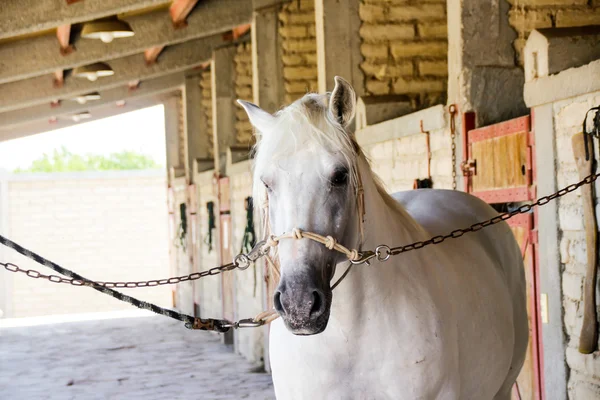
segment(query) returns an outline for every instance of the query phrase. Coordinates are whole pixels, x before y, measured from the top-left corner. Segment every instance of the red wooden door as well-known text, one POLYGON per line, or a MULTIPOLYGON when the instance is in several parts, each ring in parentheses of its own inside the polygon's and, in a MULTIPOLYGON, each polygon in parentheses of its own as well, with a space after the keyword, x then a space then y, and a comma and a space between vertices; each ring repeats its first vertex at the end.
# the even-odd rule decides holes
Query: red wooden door
MULTIPOLYGON (((466 113, 463 118, 464 152, 463 172, 466 191, 491 204, 519 203, 533 200, 536 196, 535 186, 534 153, 534 136, 530 129, 530 117, 526 116, 484 127, 475 129, 474 125, 475 117, 474 113, 466 113)), ((541 330, 539 282, 539 266, 536 255, 537 236, 536 231, 536 214, 530 213, 516 216, 507 221, 520 246, 524 262, 528 303, 527 308, 529 319, 529 342, 525 362, 513 391, 513 399, 524 399, 539 400, 544 399, 542 368, 543 359, 541 330)))

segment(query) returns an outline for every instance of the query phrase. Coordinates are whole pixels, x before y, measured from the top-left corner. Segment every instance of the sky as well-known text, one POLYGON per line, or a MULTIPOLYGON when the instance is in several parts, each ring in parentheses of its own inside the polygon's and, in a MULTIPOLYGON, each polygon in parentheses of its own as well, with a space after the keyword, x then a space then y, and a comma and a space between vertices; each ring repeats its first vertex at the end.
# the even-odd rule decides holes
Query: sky
POLYGON ((49 153, 64 146, 73 153, 82 155, 90 153, 107 155, 111 153, 127 150, 134 151, 148 155, 161 165, 165 165, 166 152, 165 145, 164 116, 164 105, 158 105, 115 116, 51 131, 23 138, 0 142, 0 169, 11 171, 17 168, 26 168, 31 165, 32 161, 37 159, 45 153, 49 153))

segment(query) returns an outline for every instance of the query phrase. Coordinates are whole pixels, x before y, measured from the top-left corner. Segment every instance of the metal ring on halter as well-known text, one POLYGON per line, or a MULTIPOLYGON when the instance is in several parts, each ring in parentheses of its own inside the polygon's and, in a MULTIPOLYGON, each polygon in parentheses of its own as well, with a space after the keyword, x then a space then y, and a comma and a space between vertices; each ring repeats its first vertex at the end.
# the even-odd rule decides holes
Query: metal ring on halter
POLYGON ((240 254, 235 257, 234 262, 238 269, 243 270, 247 269, 251 264, 252 263, 250 259, 247 255, 244 254, 240 254))
POLYGON ((356 259, 349 259, 350 263, 354 265, 358 265, 366 263, 366 264, 370 265, 370 260, 376 256, 375 252, 369 251, 363 251, 365 252, 360 252, 358 253, 359 257, 356 259))
POLYGON ((386 261, 390 258, 391 254, 391 250, 389 246, 385 245, 381 245, 377 247, 376 246, 375 253, 378 261, 382 262, 386 261))

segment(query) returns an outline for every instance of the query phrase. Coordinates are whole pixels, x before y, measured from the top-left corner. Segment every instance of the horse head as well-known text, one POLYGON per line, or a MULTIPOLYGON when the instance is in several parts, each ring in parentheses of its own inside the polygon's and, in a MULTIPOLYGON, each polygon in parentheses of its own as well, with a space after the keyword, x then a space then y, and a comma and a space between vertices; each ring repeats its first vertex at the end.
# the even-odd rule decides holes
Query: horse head
MULTIPOLYGON (((254 169, 254 197, 258 206, 263 208, 270 234, 277 235, 302 230, 330 236, 345 246, 356 247, 360 241, 359 192, 360 188, 357 161, 360 150, 348 128, 355 114, 356 95, 350 84, 336 76, 334 91, 326 94, 307 94, 273 115, 248 102, 240 101, 257 133, 257 140, 254 169)), ((329 320, 332 298, 331 282, 338 264, 346 259, 343 255, 314 241, 297 238, 297 240, 281 240, 274 256, 280 268, 280 278, 274 297, 274 305, 290 332, 299 335, 312 335, 324 331, 329 320)))

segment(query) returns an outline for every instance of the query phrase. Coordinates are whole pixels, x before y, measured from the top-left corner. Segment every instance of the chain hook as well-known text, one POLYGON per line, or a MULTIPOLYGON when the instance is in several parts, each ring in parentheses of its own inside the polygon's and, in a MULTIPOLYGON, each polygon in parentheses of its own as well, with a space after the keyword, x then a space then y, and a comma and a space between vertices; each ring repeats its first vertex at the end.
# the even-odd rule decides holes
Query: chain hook
POLYGON ((360 265, 365 263, 370 266, 370 260, 375 257, 376 257, 376 254, 372 251, 365 251, 363 252, 359 252, 358 254, 358 258, 354 260, 349 260, 351 264, 356 265, 360 265))

